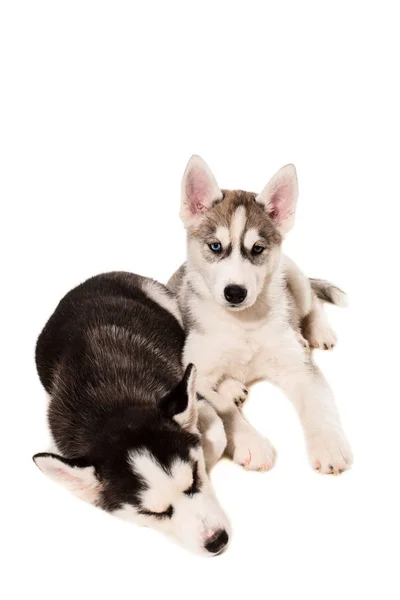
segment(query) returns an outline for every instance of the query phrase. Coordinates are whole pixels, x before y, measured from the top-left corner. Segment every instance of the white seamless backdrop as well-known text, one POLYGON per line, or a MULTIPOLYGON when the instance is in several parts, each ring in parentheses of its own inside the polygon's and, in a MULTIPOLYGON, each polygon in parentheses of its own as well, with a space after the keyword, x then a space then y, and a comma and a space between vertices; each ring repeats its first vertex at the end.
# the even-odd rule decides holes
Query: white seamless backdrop
POLYGON ((399 418, 398 353, 399 161, 398 8, 395 2, 198 2, 12 1, 0 3, 0 83, 1 315, 2 420, 1 425, 1 509, 2 571, 0 590, 2 599, 173 598, 235 598, 308 599, 399 598, 399 418), (223 460, 211 475, 220 500, 231 518, 234 532, 228 552, 209 561, 189 554, 155 532, 121 522, 75 499, 39 473, 30 456, 47 448, 45 397, 34 368, 34 340, 61 297, 72 287, 93 274, 110 270, 130 270, 165 282, 185 257, 185 235, 178 216, 180 179, 187 160, 193 152, 204 156, 222 187, 259 191, 278 167, 294 161, 299 175, 300 195, 296 225, 285 243, 285 250, 309 275, 331 279, 348 292, 351 308, 328 310, 340 341, 333 353, 316 353, 316 359, 332 385, 355 457, 353 470, 339 477, 319 476, 308 467, 300 426, 288 401, 266 382, 253 388, 246 412, 249 418, 277 446, 277 466, 269 473, 249 473, 223 460))

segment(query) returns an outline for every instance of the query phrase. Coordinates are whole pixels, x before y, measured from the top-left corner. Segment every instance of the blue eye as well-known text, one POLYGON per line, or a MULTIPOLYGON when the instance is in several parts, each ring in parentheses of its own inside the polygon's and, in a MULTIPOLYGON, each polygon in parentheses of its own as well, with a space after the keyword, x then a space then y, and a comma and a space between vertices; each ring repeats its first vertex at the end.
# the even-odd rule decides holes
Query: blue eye
POLYGON ((214 242, 210 244, 209 243, 209 247, 213 252, 218 253, 222 251, 222 247, 221 243, 217 242, 214 242))
POLYGON ((252 254, 258 255, 259 254, 260 254, 264 251, 264 247, 257 244, 255 244, 252 249, 252 254))

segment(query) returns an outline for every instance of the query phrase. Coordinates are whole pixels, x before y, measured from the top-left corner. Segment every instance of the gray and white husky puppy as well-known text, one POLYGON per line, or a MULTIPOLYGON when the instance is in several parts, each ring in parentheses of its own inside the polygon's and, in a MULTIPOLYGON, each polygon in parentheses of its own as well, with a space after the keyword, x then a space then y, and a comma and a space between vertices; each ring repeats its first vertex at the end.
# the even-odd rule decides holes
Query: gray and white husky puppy
POLYGON ((188 549, 210 556, 220 553, 227 546, 229 535, 228 520, 218 502, 206 471, 223 453, 226 439, 222 423, 208 402, 197 402, 195 390, 195 369, 189 364, 184 375, 181 364, 184 336, 176 301, 167 289, 155 281, 131 274, 114 272, 93 277, 69 292, 61 301, 39 337, 36 350, 36 363, 41 382, 50 396, 48 418, 55 451, 35 454, 34 461, 42 471, 83 499, 109 512, 170 534, 188 549))
POLYGON ((265 379, 279 386, 294 404, 303 426, 311 466, 323 473, 340 473, 351 465, 352 459, 350 447, 342 428, 332 394, 324 378, 313 361, 308 345, 329 349, 335 344, 335 336, 330 328, 319 299, 339 305, 345 303, 345 293, 325 281, 308 279, 281 251, 283 236, 293 227, 298 193, 297 175, 293 164, 282 167, 259 194, 240 191, 221 190, 206 163, 199 156, 192 156, 183 175, 180 215, 187 231, 187 261, 170 280, 169 287, 177 295, 187 336, 184 352, 184 364, 195 363, 197 370, 196 389, 199 396, 207 398, 222 418, 227 436, 227 450, 233 460, 249 469, 264 470, 271 468, 275 460, 275 452, 270 442, 259 434, 244 418, 240 406, 248 394, 247 386, 265 379))

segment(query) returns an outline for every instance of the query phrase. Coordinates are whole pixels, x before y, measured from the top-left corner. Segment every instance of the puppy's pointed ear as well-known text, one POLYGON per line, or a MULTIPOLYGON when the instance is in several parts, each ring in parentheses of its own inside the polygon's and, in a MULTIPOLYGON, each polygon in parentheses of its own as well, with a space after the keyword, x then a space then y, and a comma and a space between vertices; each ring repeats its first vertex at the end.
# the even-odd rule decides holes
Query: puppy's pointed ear
POLYGON ((193 155, 189 161, 184 173, 182 181, 180 216, 186 227, 194 224, 200 219, 202 214, 209 210, 214 202, 222 199, 223 195, 210 169, 203 159, 197 155, 193 155))
POLYGON ((257 195, 256 201, 264 206, 267 213, 274 221, 281 233, 285 234, 293 227, 298 196, 298 185, 296 169, 292 163, 283 167, 276 173, 258 196, 257 195))
POLYGON ((175 420, 181 427, 190 431, 196 431, 198 415, 197 410, 197 401, 195 387, 195 382, 196 370, 193 364, 189 364, 181 381, 169 394, 160 400, 159 407, 164 417, 175 420))
POLYGON ((67 459, 55 454, 49 453, 39 453, 33 456, 33 460, 40 470, 52 479, 61 484, 80 498, 93 504, 97 504, 101 489, 101 485, 96 475, 93 465, 88 465, 82 460, 67 459))

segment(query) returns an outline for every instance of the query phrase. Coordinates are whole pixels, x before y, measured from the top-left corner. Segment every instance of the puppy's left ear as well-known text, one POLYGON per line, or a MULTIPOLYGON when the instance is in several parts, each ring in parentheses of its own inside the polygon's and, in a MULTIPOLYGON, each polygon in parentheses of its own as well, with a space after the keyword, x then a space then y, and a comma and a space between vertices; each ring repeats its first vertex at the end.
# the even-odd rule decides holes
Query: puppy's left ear
POLYGON ((96 476, 94 467, 81 460, 68 459, 52 453, 39 453, 33 456, 33 460, 40 470, 49 477, 62 485, 81 499, 96 505, 100 494, 101 488, 100 482, 96 476))
POLYGON ((298 183, 296 170, 294 164, 290 164, 283 167, 276 173, 258 196, 257 195, 256 201, 264 206, 267 213, 276 224, 280 232, 284 234, 291 230, 294 224, 296 208, 298 196, 298 183))
POLYGON ((197 425, 198 416, 197 407, 197 401, 195 387, 196 370, 193 364, 189 364, 186 369, 183 378, 177 386, 166 396, 159 401, 159 408, 165 417, 174 420, 183 428, 189 431, 197 431, 197 425))

